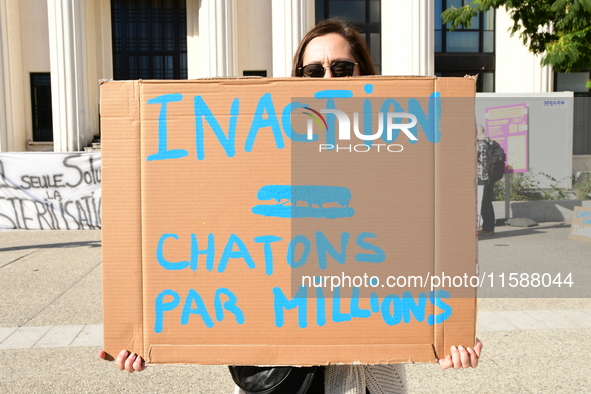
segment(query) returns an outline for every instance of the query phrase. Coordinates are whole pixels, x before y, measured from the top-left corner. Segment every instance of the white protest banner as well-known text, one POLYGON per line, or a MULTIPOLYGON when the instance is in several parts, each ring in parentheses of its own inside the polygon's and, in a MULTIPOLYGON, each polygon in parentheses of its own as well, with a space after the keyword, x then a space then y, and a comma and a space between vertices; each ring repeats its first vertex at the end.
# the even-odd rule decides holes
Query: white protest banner
POLYGON ((51 152, 20 152, 16 153, 0 153, 0 229, 69 230, 101 229, 101 154, 94 152, 55 153, 51 152))

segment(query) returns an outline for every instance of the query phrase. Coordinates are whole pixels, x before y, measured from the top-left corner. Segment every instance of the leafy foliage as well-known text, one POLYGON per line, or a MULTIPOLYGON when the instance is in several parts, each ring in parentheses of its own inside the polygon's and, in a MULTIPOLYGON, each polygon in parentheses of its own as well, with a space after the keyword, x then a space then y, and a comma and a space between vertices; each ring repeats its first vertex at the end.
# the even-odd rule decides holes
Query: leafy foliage
MULTIPOLYGON (((560 181, 548 174, 540 173, 534 174, 530 172, 526 173, 514 173, 510 175, 510 196, 512 201, 560 200, 575 198, 580 199, 589 199, 591 196, 591 173, 585 173, 581 180, 573 185, 573 190, 559 187, 560 181), (536 177, 543 176, 549 180, 550 184, 549 188, 545 189, 540 188, 540 182, 536 177)), ((494 184, 493 200, 498 201, 504 201, 505 197, 505 174, 502 180, 494 184)))
POLYGON ((573 186, 575 193, 576 199, 591 199, 591 173, 585 164, 585 170, 580 178, 576 182, 573 186))
MULTIPOLYGON (((515 201, 534 201, 543 199, 539 185, 539 183, 531 173, 515 173, 510 175, 510 200, 515 201)), ((494 184, 494 195, 493 200, 498 201, 505 201, 505 178, 508 174, 505 174, 502 180, 494 184)))
POLYGON ((471 18, 482 12, 503 7, 507 10, 514 23, 510 31, 512 35, 518 33, 523 42, 533 54, 542 55, 542 65, 550 65, 558 72, 575 72, 589 69, 591 65, 591 0, 475 0, 459 8, 452 7, 444 11, 441 16, 444 23, 450 23, 451 31, 461 25, 470 27, 471 18))
MULTIPOLYGON (((538 173, 547 178, 550 182, 550 190, 542 192, 542 199, 547 200, 558 200, 569 199, 573 194, 571 191, 565 188, 561 188, 556 186, 561 182, 549 174, 543 173, 538 173)), ((572 177, 564 177, 565 180, 570 178, 572 181, 572 177)))

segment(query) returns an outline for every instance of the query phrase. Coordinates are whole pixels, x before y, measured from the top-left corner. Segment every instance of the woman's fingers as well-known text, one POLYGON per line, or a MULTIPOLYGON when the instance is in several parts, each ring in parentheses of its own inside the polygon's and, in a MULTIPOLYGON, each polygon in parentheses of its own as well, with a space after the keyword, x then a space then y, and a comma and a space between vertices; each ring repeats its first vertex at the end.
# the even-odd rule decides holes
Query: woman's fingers
POLYGON ((444 369, 447 369, 452 367, 456 369, 465 368, 474 368, 478 366, 480 353, 483 346, 482 342, 477 338, 473 348, 465 348, 461 345, 457 347, 452 345, 451 350, 451 354, 442 359, 438 360, 439 365, 444 369))
POLYGON ((119 370, 124 370, 125 368, 125 363, 127 359, 128 354, 129 354, 127 350, 122 350, 119 354, 116 359, 116 365, 119 370))
POLYGON ((140 372, 144 370, 145 368, 145 363, 143 359, 139 356, 137 356, 135 361, 133 364, 133 366, 134 370, 140 372))
POLYGON ((482 351, 483 345, 482 343, 477 337, 476 340, 474 347, 474 350, 476 354, 477 357, 480 357, 481 349, 482 351))
POLYGON ((134 363, 136 360, 137 356, 135 353, 131 353, 127 358, 127 359, 125 362, 125 370, 130 373, 134 372, 134 363))
POLYGON ((456 346, 452 346, 451 349, 451 356, 453 364, 453 368, 458 369, 462 367, 462 363, 460 357, 460 352, 459 352, 457 347, 456 346))
POLYGON ((478 365, 479 358, 474 349, 468 348, 467 350, 469 354, 470 360, 470 366, 474 368, 476 368, 478 365))
POLYGON ((466 348, 465 348, 461 345, 457 347, 460 358, 460 366, 457 368, 469 368, 471 365, 470 355, 466 348))
POLYGON ((450 355, 449 357, 449 355, 442 359, 439 359, 438 361, 439 365, 443 368, 441 369, 447 369, 453 366, 453 362, 450 355))
MULTIPOLYGON (((118 355, 115 360, 116 365, 119 370, 124 370, 130 373, 135 372, 140 372, 146 369, 145 361, 138 355, 134 353, 130 353, 126 350, 122 350, 118 355)), ((99 357, 104 359, 106 357, 106 353, 102 349, 99 353, 99 357)))

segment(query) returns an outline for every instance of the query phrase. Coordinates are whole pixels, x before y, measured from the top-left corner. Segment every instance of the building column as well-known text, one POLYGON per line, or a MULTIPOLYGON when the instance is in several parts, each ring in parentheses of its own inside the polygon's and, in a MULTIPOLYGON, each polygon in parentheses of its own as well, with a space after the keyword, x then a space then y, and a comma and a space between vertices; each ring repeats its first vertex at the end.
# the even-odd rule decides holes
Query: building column
POLYGON ((98 131, 98 81, 95 64, 96 56, 91 56, 94 52, 94 25, 93 8, 94 2, 66 0, 47 0, 48 12, 51 80, 54 151, 58 152, 69 151, 79 151, 90 144, 94 136, 98 131))
POLYGON ((553 70, 550 66, 540 66, 541 56, 535 55, 529 51, 528 47, 523 45, 522 41, 518 34, 512 36, 507 32, 513 25, 513 21, 507 11, 500 9, 495 13, 495 50, 496 58, 495 81, 495 92, 500 93, 540 93, 553 91, 553 81, 554 77, 553 70))
POLYGON ((100 79, 113 79, 113 54, 112 35, 111 12, 111 0, 94 0, 95 26, 96 43, 97 47, 96 56, 97 57, 96 61, 97 77, 100 79))
POLYGON ((25 151, 25 117, 22 70, 22 59, 21 46, 19 0, 2 0, 0 4, 0 152, 17 151, 25 151))
POLYGON ((305 35, 314 25, 314 17, 315 13, 313 0, 272 0, 272 42, 273 62, 272 77, 287 77, 291 76, 292 60, 295 53, 301 40, 305 35))
POLYGON ((528 84, 527 91, 538 93, 554 92, 554 74, 552 66, 541 66, 541 56, 536 56, 530 53, 529 55, 527 64, 529 69, 532 70, 531 79, 528 84))
POLYGON ((430 0, 399 0, 395 1, 381 1, 382 49, 382 75, 404 75, 427 76, 434 75, 434 3, 430 0))
POLYGON ((208 77, 226 77, 237 76, 236 21, 236 0, 187 0, 188 72, 188 79, 208 77))

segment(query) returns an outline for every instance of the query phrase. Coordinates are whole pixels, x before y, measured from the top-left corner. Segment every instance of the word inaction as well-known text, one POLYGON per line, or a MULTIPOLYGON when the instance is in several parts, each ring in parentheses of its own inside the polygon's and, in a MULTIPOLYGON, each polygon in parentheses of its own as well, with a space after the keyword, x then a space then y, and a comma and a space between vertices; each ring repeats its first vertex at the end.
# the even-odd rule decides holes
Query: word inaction
MULTIPOLYGON (((319 139, 310 126, 299 131, 294 128, 293 118, 303 114, 313 115, 325 136, 325 146, 336 146, 336 118, 339 124, 338 140, 350 139, 351 130, 349 118, 343 111, 336 109, 336 99, 354 99, 354 93, 349 90, 325 90, 316 92, 311 99, 316 106, 322 105, 324 116, 317 110, 312 110, 312 103, 292 102, 278 109, 271 93, 266 93, 259 97, 255 110, 243 110, 240 98, 230 98, 225 111, 214 113, 201 95, 187 97, 179 93, 161 95, 147 100, 148 105, 159 106, 157 151, 148 155, 146 159, 151 161, 177 159, 189 156, 187 147, 169 146, 169 136, 187 132, 185 130, 175 129, 169 122, 170 112, 175 117, 180 117, 177 107, 187 100, 192 100, 195 140, 195 155, 198 160, 204 160, 206 151, 205 142, 206 130, 211 130, 228 158, 235 157, 237 149, 237 130, 247 130, 242 149, 246 152, 251 152, 259 135, 263 133, 270 133, 277 149, 285 148, 285 138, 298 142, 311 142, 319 139)), ((367 145, 371 147, 373 141, 380 139, 389 144, 397 139, 401 130, 411 143, 418 143, 418 130, 422 130, 427 141, 437 144, 441 137, 440 128, 441 106, 439 93, 435 92, 428 99, 428 108, 426 112, 416 98, 406 99, 405 110, 399 101, 391 98, 380 99, 374 98, 356 99, 361 102, 361 109, 355 113, 353 125, 355 136, 367 141, 367 145), (377 120, 378 131, 372 131, 372 116, 377 120)), ((366 94, 373 93, 373 85, 367 84, 364 88, 366 94)), ((398 150, 395 145, 389 152, 398 150)))

